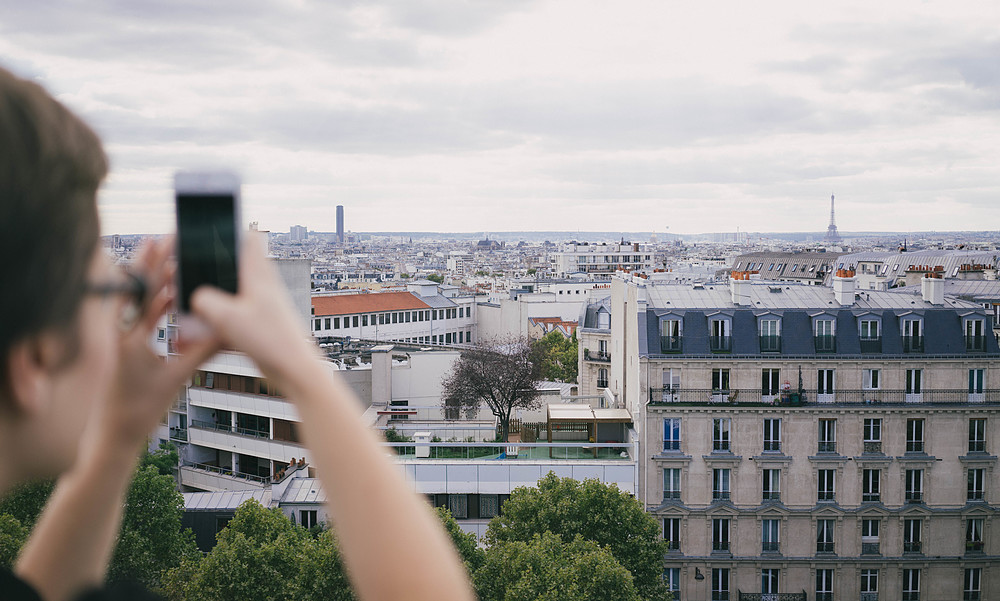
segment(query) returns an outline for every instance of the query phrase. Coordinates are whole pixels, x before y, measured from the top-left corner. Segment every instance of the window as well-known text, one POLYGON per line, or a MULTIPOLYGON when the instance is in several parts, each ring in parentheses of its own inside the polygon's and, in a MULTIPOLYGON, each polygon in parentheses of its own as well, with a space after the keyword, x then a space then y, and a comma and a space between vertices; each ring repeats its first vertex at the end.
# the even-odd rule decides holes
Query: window
POLYGON ((730 500, 730 469, 723 468, 721 469, 713 469, 713 500, 730 500))
POLYGON ((324 329, 329 330, 331 329, 331 318, 325 318, 324 321, 324 329))
POLYGON ((817 381, 817 393, 819 401, 832 402, 834 393, 835 369, 819 369, 817 381))
POLYGON ((158 340, 162 341, 166 339, 166 329, 164 328, 157 328, 157 340, 158 340))
POLYGON ((984 518, 969 518, 966 524, 966 553, 977 553, 983 551, 984 518))
POLYGON ((777 594, 779 591, 779 569, 761 569, 761 594, 777 594))
POLYGON ((833 593, 834 569, 816 569, 816 601, 834 601, 833 593))
POLYGON ((881 440, 882 418, 865 418, 863 424, 863 453, 876 453, 880 454, 882 450, 881 440))
POLYGON ((456 519, 464 519, 468 517, 467 495, 463 494, 448 494, 448 508, 456 519))
POLYGON ((730 445, 730 440, 731 418, 715 418, 713 421, 713 451, 728 452, 731 450, 730 445))
POLYGON ((392 319, 392 323, 394 324, 398 323, 400 314, 396 312, 392 312, 394 313, 391 313, 392 319))
POLYGON ((730 373, 729 369, 712 369, 712 387, 713 391, 728 391, 730 384, 730 373))
POLYGON ((881 470, 877 469, 862 469, 862 502, 876 502, 880 501, 880 486, 881 470))
POLYGON ((366 314, 362 316, 362 324, 363 328, 368 326, 369 316, 370 315, 366 314))
POLYGON ((919 319, 904 319, 902 322, 902 328, 903 332, 902 336, 903 348, 903 352, 922 352, 923 348, 922 323, 919 319))
POLYGON ((964 590, 963 601, 980 601, 981 597, 981 568, 966 568, 964 575, 964 590))
POLYGON ((681 497, 681 470, 678 468, 665 468, 663 474, 664 495, 663 496, 664 500, 679 500, 681 497))
POLYGON ((835 478, 836 470, 830 469, 822 469, 818 471, 818 501, 835 501, 835 478))
POLYGON ((987 422, 986 418, 973 418, 969 420, 969 452, 974 452, 978 453, 986 451, 986 428, 987 422))
POLYGON ((923 493, 922 489, 923 479, 923 469, 909 469, 905 471, 905 499, 907 503, 919 503, 923 501, 923 493))
POLYGON ((730 596, 729 582, 730 576, 730 570, 727 568, 712 568, 712 601, 730 601, 730 596))
POLYGON ((904 553, 921 553, 921 539, 922 521, 918 519, 905 519, 903 530, 904 553))
POLYGON ((924 453, 924 419, 907 419, 906 426, 906 452, 924 453))
POLYGON ((385 313, 379 313, 378 316, 378 323, 382 326, 385 322, 385 313))
POLYGON ((359 327, 359 316, 355 315, 352 319, 352 323, 355 328, 359 327))
POLYGON ((835 520, 831 519, 821 519, 817 521, 817 540, 816 553, 834 553, 835 549, 834 540, 834 536, 835 520))
POLYGON ((866 390, 877 390, 880 388, 881 374, 881 369, 864 369, 863 374, 862 387, 866 390))
POLYGON ((598 368, 597 388, 606 388, 609 386, 608 373, 608 369, 604 368, 598 368))
POLYGON ((764 397, 775 397, 779 394, 780 384, 779 369, 762 369, 761 374, 761 395, 764 397))
POLYGON ((815 350, 818 352, 832 352, 835 350, 834 323, 833 319, 818 319, 814 322, 815 350))
POLYGON ((780 520, 776 519, 762 519, 762 552, 767 553, 774 553, 779 552, 780 548, 779 533, 780 520))
POLYGON ((965 321, 965 329, 966 347, 967 351, 985 351, 984 321, 981 319, 970 319, 965 321))
POLYGON ((321 326, 322 320, 320 319, 315 319, 314 322, 314 330, 317 331, 321 330, 321 326))
POLYGON ((985 469, 982 468, 968 469, 967 501, 980 501, 984 500, 985 474, 985 469))
POLYGON ((679 451, 681 440, 681 418, 669 418, 664 420, 663 439, 663 451, 679 451))
POLYGON ((762 472, 762 501, 776 501, 780 500, 780 469, 764 469, 762 472))
POLYGON ((664 540, 667 542, 668 550, 680 550, 680 518, 665 518, 663 524, 664 528, 663 533, 664 540))
POLYGON ((495 517, 499 512, 499 496, 494 494, 479 494, 479 517, 485 519, 495 517))
POLYGON ((730 524, 731 520, 727 518, 715 518, 712 520, 713 530, 713 545, 712 550, 715 552, 723 552, 728 553, 730 550, 730 524))
POLYGON ((318 525, 317 510, 300 510, 299 513, 300 521, 300 525, 305 528, 308 529, 312 528, 318 525))
POLYGON ((903 579, 903 590, 902 597, 903 601, 919 601, 920 579, 920 569, 903 569, 902 573, 903 579))
POLYGON ((731 351, 731 340, 730 331, 731 322, 727 319, 712 319, 710 326, 711 337, 710 338, 710 348, 712 352, 727 352, 731 351))
POLYGON ((969 372, 968 384, 969 401, 984 401, 983 392, 984 386, 985 370, 980 368, 981 369, 970 369, 969 372))
POLYGON ((918 400, 921 394, 922 384, 922 369, 907 369, 905 373, 905 385, 906 401, 912 401, 918 400))
POLYGON ((880 522, 876 519, 862 519, 862 554, 880 554, 879 544, 880 542, 879 538, 880 522))
POLYGON ((861 569, 861 601, 877 601, 878 597, 878 569, 861 569))
POLYGON ((668 591, 672 592, 674 599, 680 599, 680 568, 665 568, 663 572, 664 582, 668 591))
POLYGON ((775 418, 773 419, 763 419, 763 441, 764 439, 763 450, 766 452, 781 452, 781 418, 775 418))
POLYGON ((760 348, 761 352, 780 352, 781 348, 780 339, 780 321, 777 319, 762 319, 759 326, 760 348))
POLYGON ((681 321, 677 319, 670 319, 661 321, 661 352, 681 352, 681 321))
POLYGON ((836 453, 836 431, 837 419, 820 419, 818 422, 819 433, 818 431, 818 453, 836 453))
MULTIPOLYGON (((341 318, 336 316, 333 320, 333 329, 340 329, 341 327, 340 322, 341 324, 341 318)), ((344 326, 347 327, 348 325, 348 319, 346 316, 344 319, 344 326)))
POLYGON ((880 336, 879 321, 875 320, 860 320, 859 325, 859 335, 862 340, 877 340, 880 336))

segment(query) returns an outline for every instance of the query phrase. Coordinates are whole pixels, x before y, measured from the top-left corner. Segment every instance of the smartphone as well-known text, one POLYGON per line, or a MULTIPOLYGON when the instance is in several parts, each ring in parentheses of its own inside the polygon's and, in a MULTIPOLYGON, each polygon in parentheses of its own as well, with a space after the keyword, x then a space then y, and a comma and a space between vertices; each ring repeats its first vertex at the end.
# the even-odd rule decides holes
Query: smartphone
POLYGON ((190 298, 199 286, 207 284, 235 294, 238 287, 238 253, 241 229, 240 200, 240 177, 231 171, 181 171, 174 175, 177 228, 177 306, 182 327, 188 324, 189 334, 196 334, 201 327, 191 316, 190 298))

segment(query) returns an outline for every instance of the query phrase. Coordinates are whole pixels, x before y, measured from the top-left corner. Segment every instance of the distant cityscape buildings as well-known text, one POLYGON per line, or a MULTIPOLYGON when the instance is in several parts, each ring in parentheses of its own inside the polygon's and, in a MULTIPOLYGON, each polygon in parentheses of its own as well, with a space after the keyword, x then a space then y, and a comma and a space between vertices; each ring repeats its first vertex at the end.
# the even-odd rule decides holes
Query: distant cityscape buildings
POLYGON ((305 226, 297 225, 293 225, 290 229, 289 240, 292 242, 302 242, 306 240, 308 236, 308 231, 305 226))

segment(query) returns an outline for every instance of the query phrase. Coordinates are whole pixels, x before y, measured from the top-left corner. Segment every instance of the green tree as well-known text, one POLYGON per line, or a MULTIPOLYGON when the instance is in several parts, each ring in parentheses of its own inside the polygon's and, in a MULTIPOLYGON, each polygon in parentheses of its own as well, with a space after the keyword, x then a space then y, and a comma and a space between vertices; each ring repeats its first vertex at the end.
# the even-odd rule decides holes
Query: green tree
POLYGON ((620 564, 632 574, 637 591, 643 599, 660 600, 670 598, 662 581, 662 559, 666 549, 657 520, 646 513, 638 500, 613 485, 606 485, 595 479, 580 481, 569 478, 559 478, 551 472, 538 482, 538 487, 518 487, 503 506, 501 515, 491 520, 484 540, 490 547, 517 541, 528 543, 535 536, 548 532, 559 534, 565 540, 572 540, 578 535, 608 549, 620 564))
POLYGON ((535 268, 529 268, 526 272, 527 275, 533 275, 537 273, 537 269, 535 268))
POLYGON ((615 558, 611 552, 594 541, 588 541, 579 536, 567 543, 557 534, 547 532, 533 535, 529 541, 512 541, 492 546, 486 554, 485 564, 475 573, 475 586, 482 601, 640 601, 632 576, 615 558))
POLYGON ((0 567, 11 568, 15 562, 20 550, 28 536, 28 529, 24 527, 18 519, 9 514, 0 514, 0 567))
POLYGON ((172 442, 164 441, 159 444, 158 449, 152 452, 144 452, 140 460, 139 469, 149 466, 156 468, 159 473, 163 475, 173 476, 173 475, 179 464, 179 454, 176 446, 172 442))
POLYGON ((427 276, 428 281, 429 280, 440 284, 444 282, 444 278, 442 275, 438 274, 431 274, 427 276))
POLYGON ((578 375, 578 343, 575 333, 568 339, 558 331, 553 331, 532 343, 532 353, 533 361, 539 365, 542 380, 576 383, 578 375))
POLYGON ((481 567, 485 560, 485 552, 479 546, 475 535, 462 530, 449 510, 443 507, 437 507, 437 513, 439 517, 468 571, 471 578, 474 573, 481 567))
POLYGON ((30 531, 44 507, 55 486, 55 480, 41 480, 18 485, 0 500, 0 514, 7 514, 15 518, 30 531))
POLYGON ((173 476, 160 474, 156 468, 150 465, 138 470, 128 490, 120 535, 108 571, 108 582, 130 580, 138 581, 151 588, 159 588, 162 572, 178 566, 184 558, 197 556, 198 552, 192 531, 181 526, 184 508, 182 495, 176 490, 173 476))

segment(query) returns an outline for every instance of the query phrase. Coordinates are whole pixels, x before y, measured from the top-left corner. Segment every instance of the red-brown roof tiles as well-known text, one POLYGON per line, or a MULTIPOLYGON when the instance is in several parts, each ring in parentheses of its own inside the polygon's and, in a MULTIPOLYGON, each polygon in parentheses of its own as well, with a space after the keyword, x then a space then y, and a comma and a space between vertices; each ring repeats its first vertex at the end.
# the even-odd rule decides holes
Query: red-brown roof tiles
POLYGON ((431 307, 409 292, 388 292, 380 293, 356 294, 312 297, 313 316, 345 315, 378 312, 427 309, 431 307))

